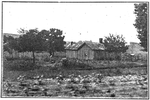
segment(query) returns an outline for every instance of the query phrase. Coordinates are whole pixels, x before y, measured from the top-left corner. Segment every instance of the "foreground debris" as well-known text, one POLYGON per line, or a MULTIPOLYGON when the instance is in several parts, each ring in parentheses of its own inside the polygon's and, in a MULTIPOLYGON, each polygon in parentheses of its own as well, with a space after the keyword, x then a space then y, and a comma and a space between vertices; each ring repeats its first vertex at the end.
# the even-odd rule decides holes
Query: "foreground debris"
POLYGON ((23 97, 27 96, 32 97, 40 97, 38 96, 47 97, 102 97, 121 98, 138 98, 136 97, 142 98, 146 98, 148 95, 148 82, 147 75, 132 75, 112 76, 104 76, 100 74, 96 74, 92 73, 94 74, 82 76, 80 75, 70 75, 67 77, 60 75, 55 78, 43 78, 43 74, 42 76, 31 77, 21 76, 18 77, 18 81, 14 82, 8 81, 3 82, 3 96, 8 97, 23 97))

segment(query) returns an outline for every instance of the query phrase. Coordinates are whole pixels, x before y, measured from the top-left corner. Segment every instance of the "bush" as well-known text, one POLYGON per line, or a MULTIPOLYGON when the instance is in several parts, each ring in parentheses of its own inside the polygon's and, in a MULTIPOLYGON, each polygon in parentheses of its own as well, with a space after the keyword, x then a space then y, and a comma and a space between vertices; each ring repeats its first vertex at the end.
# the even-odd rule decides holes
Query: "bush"
POLYGON ((50 61, 50 57, 46 56, 43 60, 45 62, 49 62, 50 61))
POLYGON ((62 66, 63 68, 72 69, 91 69, 94 68, 85 62, 81 60, 75 59, 63 59, 62 62, 62 66))
MULTIPOLYGON (((26 60, 27 61, 28 60, 32 60, 33 58, 25 56, 18 59, 22 60, 26 60)), ((37 59, 36 58, 36 60, 37 60, 37 59)))
POLYGON ((122 72, 120 68, 117 68, 115 74, 118 75, 122 75, 122 72))
POLYGON ((66 59, 62 59, 62 63, 63 67, 68 67, 68 60, 66 59))

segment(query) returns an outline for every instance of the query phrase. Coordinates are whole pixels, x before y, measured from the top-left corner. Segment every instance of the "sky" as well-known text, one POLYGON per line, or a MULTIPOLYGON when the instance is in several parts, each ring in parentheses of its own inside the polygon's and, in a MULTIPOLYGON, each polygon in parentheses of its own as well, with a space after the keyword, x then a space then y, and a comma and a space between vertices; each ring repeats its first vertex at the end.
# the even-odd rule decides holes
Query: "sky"
POLYGON ((3 33, 9 33, 18 34, 17 30, 21 28, 28 29, 26 30, 37 28, 40 30, 45 29, 55 28, 60 29, 62 30, 64 35, 65 35, 65 41, 74 41, 76 42, 81 40, 83 41, 87 40, 88 41, 99 42, 99 38, 104 38, 104 37, 109 35, 109 33, 113 34, 117 34, 121 35, 122 34, 125 38, 126 41, 129 45, 129 42, 140 42, 138 38, 137 37, 137 33, 138 35, 136 28, 132 25, 135 23, 134 4, 135 3, 17 3, 3 2, 3 33))

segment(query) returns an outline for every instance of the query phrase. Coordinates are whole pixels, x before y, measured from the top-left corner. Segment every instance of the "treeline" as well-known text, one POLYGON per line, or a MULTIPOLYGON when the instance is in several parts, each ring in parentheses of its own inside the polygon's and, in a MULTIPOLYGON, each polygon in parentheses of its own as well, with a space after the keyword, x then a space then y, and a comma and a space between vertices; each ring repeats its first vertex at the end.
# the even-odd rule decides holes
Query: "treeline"
MULTIPOLYGON (((48 30, 43 30, 39 31, 36 27, 36 29, 32 29, 28 30, 21 29, 18 31, 21 35, 20 34, 19 38, 14 38, 11 36, 8 37, 4 35, 4 51, 12 52, 10 51, 13 50, 20 52, 32 52, 33 62, 34 64, 35 62, 35 53, 38 52, 42 52, 44 51, 49 53, 49 57, 50 55, 52 57, 56 51, 58 52, 66 50, 64 48, 65 42, 64 40, 65 36, 63 35, 63 31, 59 29, 52 28, 48 30)), ((126 51, 128 48, 126 44, 126 42, 123 36, 124 35, 117 35, 109 34, 108 36, 104 37, 104 40, 100 41, 104 44, 105 48, 105 51, 109 53, 115 53, 115 55, 126 52, 126 51)))
POLYGON ((20 52, 32 52, 33 59, 33 63, 35 63, 35 52, 40 52, 44 51, 49 52, 50 56, 53 56, 55 51, 64 51, 64 46, 65 42, 64 40, 65 36, 63 35, 63 31, 59 29, 52 28, 49 30, 43 30, 39 31, 36 27, 36 29, 32 29, 28 30, 20 29, 18 32, 21 34, 19 38, 14 38, 11 36, 8 37, 4 35, 4 40, 3 38, 4 46, 4 51, 12 52, 10 51, 13 50, 20 52))

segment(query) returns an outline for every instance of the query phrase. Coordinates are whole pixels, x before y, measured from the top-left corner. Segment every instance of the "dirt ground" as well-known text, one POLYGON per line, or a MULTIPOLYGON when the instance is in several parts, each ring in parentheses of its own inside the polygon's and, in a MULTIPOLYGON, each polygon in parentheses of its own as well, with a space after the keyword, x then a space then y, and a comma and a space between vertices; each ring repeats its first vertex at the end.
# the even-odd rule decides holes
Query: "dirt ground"
POLYGON ((147 98, 148 96, 148 81, 147 68, 146 66, 144 67, 125 68, 109 69, 100 69, 86 70, 64 69, 58 69, 46 67, 41 67, 38 69, 24 71, 20 71, 10 70, 3 68, 3 97, 39 97, 66 98, 90 98, 88 97, 97 98, 105 98, 103 97, 110 98, 147 98))

